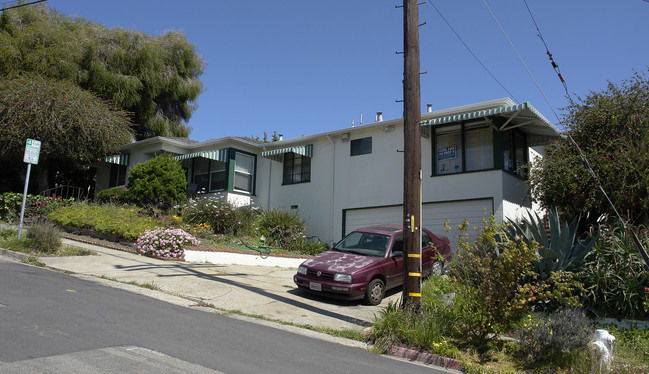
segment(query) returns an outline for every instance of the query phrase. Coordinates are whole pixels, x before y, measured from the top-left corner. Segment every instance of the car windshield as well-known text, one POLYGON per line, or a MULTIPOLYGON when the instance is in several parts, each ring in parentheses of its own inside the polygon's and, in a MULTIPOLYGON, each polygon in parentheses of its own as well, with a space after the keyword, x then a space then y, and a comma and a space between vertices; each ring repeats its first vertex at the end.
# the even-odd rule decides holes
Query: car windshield
POLYGON ((369 256, 384 257, 387 251, 390 237, 386 235, 354 231, 347 236, 332 249, 342 252, 369 256))

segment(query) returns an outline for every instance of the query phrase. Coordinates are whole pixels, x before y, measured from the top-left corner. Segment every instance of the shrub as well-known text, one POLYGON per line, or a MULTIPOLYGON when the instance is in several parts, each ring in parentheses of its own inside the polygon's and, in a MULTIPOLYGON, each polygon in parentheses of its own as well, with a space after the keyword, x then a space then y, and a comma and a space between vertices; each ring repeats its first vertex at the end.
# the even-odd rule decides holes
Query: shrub
POLYGON ((26 237, 29 241, 29 245, 35 252, 49 254, 56 252, 62 245, 60 230, 52 223, 38 221, 31 225, 26 231, 26 237))
POLYGON ((458 351, 452 340, 449 327, 456 322, 457 317, 451 310, 448 303, 448 299, 440 295, 454 292, 455 288, 451 279, 445 275, 431 275, 422 284, 422 297, 420 310, 414 310, 410 308, 400 308, 396 303, 389 303, 387 307, 382 310, 376 320, 372 329, 373 336, 377 337, 376 346, 383 350, 392 345, 399 345, 427 350, 436 354, 448 357, 456 358, 458 351))
POLYGON ((508 228, 512 238, 517 237, 529 244, 534 240, 539 244, 539 254, 541 258, 533 264, 542 281, 549 278, 552 273, 558 270, 572 270, 580 268, 586 255, 590 252, 597 239, 597 235, 593 236, 587 235, 583 238, 579 238, 579 228, 580 216, 575 217, 569 225, 566 221, 561 225, 557 208, 548 211, 550 233, 548 234, 539 215, 529 213, 528 217, 523 219, 521 223, 512 222, 508 228))
POLYGON ((193 236, 180 229, 158 228, 154 230, 147 230, 137 239, 136 246, 138 250, 141 254, 162 259, 177 258, 182 258, 184 255, 184 245, 198 245, 199 241, 193 236))
POLYGON ((264 211, 257 217, 255 225, 258 230, 259 234, 276 241, 283 249, 291 250, 295 249, 301 238, 302 240, 305 226, 304 221, 297 212, 291 212, 285 209, 272 209, 274 210, 264 211))
POLYGON ((316 255, 323 252, 328 251, 329 247, 327 243, 323 242, 316 238, 313 239, 309 238, 301 238, 290 244, 291 250, 297 253, 307 255, 316 255))
POLYGON ((129 175, 129 179, 128 198, 143 206, 154 206, 166 209, 185 200, 187 184, 185 173, 179 162, 173 158, 170 154, 162 154, 148 161, 135 165, 129 175))
MULTIPOLYGON (((601 227, 600 236, 591 253, 586 257, 583 275, 580 279, 587 290, 583 302, 595 313, 621 317, 641 319, 649 317, 649 273, 629 234, 621 227, 601 227)), ((649 244, 649 229, 639 229, 638 237, 645 247, 649 244)))
POLYGON ((533 364, 553 365, 563 367, 569 367, 575 364, 592 340, 594 333, 594 329, 588 322, 583 312, 575 308, 565 308, 550 314, 537 317, 527 316, 527 320, 517 331, 519 353, 524 361, 533 364))
POLYGON ((114 235, 129 241, 137 239, 141 233, 148 229, 153 229, 160 224, 150 217, 142 216, 135 207, 107 205, 103 206, 99 206, 84 204, 78 204, 76 205, 62 208, 49 214, 47 218, 60 225, 81 228, 94 228, 96 232, 104 234, 114 235))
MULTIPOLYGON (((24 218, 27 221, 32 221, 45 216, 51 212, 61 207, 70 205, 74 203, 74 198, 64 199, 60 197, 46 197, 39 195, 27 195, 26 198, 24 218)), ((0 219, 9 222, 18 222, 20 218, 23 194, 7 192, 0 195, 0 219)))
POLYGON ((190 200, 183 208, 183 221, 189 224, 196 225, 205 224, 211 227, 214 233, 228 235, 233 233, 237 224, 236 209, 233 205, 226 201, 221 197, 207 197, 194 200, 190 200))
POLYGON ((538 245, 535 241, 528 244, 522 241, 510 240, 504 225, 495 223, 493 215, 487 222, 484 218, 482 228, 475 243, 470 243, 461 236, 457 254, 451 262, 449 273, 455 280, 457 291, 452 307, 459 317, 452 326, 452 335, 464 343, 479 349, 485 349, 487 344, 498 334, 510 331, 527 313, 529 308, 528 304, 536 299, 539 287, 535 280, 535 274, 531 267, 532 261, 538 260, 537 249, 538 245))
POLYGON ((110 188, 100 191, 97 195, 97 202, 101 203, 118 204, 125 204, 129 202, 128 193, 128 189, 124 186, 118 186, 110 188))

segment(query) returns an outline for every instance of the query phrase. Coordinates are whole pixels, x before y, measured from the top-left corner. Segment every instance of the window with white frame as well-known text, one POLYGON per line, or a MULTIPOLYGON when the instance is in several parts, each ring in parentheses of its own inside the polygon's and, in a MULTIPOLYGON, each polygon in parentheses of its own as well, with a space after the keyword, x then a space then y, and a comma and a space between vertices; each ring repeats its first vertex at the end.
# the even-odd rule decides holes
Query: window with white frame
POLYGON ((253 187, 255 164, 255 158, 251 155, 239 152, 236 152, 235 159, 234 186, 234 190, 252 193, 253 191, 253 187))

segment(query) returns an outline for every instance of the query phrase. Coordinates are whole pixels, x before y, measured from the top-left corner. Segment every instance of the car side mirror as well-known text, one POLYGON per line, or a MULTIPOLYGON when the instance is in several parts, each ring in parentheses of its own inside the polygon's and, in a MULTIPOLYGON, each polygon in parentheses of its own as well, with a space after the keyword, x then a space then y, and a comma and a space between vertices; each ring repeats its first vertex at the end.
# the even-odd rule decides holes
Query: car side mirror
POLYGON ((393 258, 398 257, 402 257, 403 255, 403 251, 395 251, 391 253, 391 257, 393 258))

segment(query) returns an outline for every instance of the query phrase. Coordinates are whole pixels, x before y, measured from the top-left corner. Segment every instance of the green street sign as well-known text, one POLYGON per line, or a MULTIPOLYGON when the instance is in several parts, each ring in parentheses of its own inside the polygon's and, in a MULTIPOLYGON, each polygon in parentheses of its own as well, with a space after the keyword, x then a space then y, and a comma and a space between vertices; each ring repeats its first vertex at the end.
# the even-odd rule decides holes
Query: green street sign
POLYGON ((39 157, 41 145, 41 141, 32 139, 27 139, 23 162, 31 164, 38 164, 39 157))

